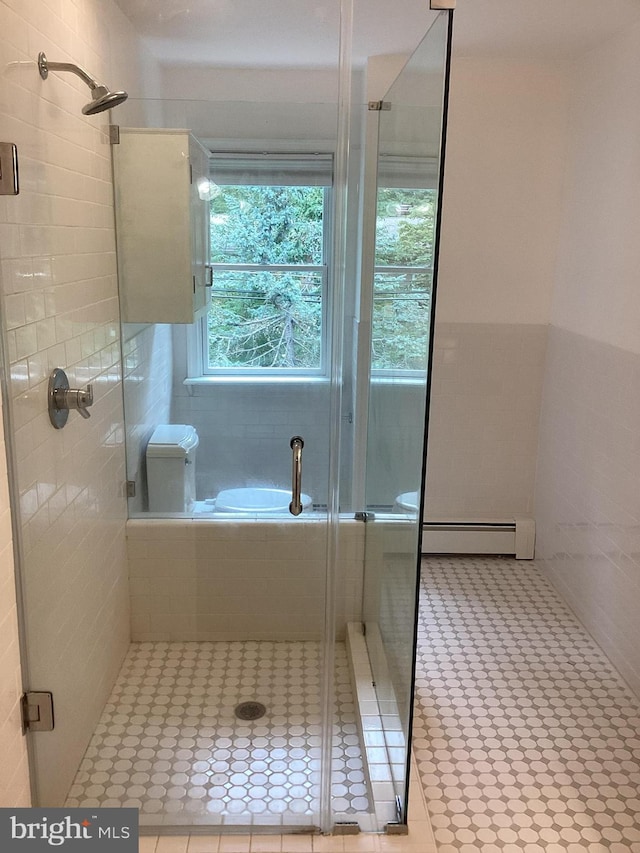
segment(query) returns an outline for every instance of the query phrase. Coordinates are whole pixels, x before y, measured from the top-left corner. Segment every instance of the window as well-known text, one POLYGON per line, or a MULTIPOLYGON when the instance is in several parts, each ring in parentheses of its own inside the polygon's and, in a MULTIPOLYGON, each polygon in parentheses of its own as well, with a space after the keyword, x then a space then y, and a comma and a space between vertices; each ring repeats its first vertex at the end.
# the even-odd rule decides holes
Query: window
POLYGON ((373 294, 372 338, 372 369, 376 374, 421 372, 426 369, 427 361, 437 194, 435 187, 435 163, 425 158, 386 157, 381 160, 377 200, 376 247, 373 294))
POLYGON ((202 328, 203 374, 323 374, 325 370, 328 289, 327 266, 328 228, 332 159, 324 155, 306 156, 221 157, 213 155, 210 173, 214 188, 210 218, 213 279, 210 308, 202 328))

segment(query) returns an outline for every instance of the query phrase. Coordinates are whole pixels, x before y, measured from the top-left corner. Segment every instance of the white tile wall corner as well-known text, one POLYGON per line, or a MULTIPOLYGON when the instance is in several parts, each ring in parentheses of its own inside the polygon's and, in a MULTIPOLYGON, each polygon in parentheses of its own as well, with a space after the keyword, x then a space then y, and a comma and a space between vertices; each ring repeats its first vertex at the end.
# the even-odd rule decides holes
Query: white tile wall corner
POLYGON ((532 514, 533 507, 539 414, 545 362, 547 326, 540 324, 438 323, 436 327, 429 436, 426 499, 426 519, 498 518, 532 514))
POLYGON ((2 413, 0 409, 0 753, 3 757, 0 778, 0 807, 28 807, 31 803, 26 741, 21 732, 20 698, 22 693, 22 679, 20 662, 12 536, 5 451, 2 429, 2 413))
POLYGON ((542 413, 536 499, 537 537, 536 554, 554 583, 638 695, 640 695, 640 645, 638 641, 638 616, 640 601, 640 355, 555 327, 551 327, 542 413))
POLYGON ((150 324, 144 325, 124 324, 122 328, 123 338, 123 384, 126 427, 127 478, 136 483, 136 495, 130 501, 129 508, 131 513, 144 511, 147 506, 146 465, 145 456, 147 443, 157 424, 171 423, 172 350, 172 327, 165 324, 150 324))
MULTIPOLYGON (((348 623, 346 643, 355 698, 359 731, 364 750, 365 765, 371 798, 373 802, 377 829, 383 831, 387 823, 396 821, 396 795, 403 796, 406 782, 406 740, 394 696, 385 695, 385 685, 379 685, 374 679, 370 662, 370 627, 376 626, 367 624, 367 636, 366 640, 360 623, 348 623)), ((392 682, 387 678, 386 684, 390 687, 392 682)))
MULTIPOLYGON (((132 636, 134 641, 319 640, 324 634, 326 522, 321 520, 269 520, 136 519, 127 521, 127 539, 131 595, 132 636)), ((364 524, 345 518, 340 525, 340 560, 337 573, 337 636, 343 639, 347 622, 361 618, 361 597, 364 550, 364 524)))
POLYGON ((379 699, 395 703, 392 713, 399 713, 408 732, 413 656, 412 651, 416 602, 417 570, 416 552, 418 533, 415 517, 389 514, 368 525, 367 540, 366 583, 364 589, 363 613, 367 631, 367 647, 379 699))
POLYGON ((88 98, 87 86, 72 76, 53 73, 46 82, 38 76, 35 60, 41 49, 52 59, 78 62, 102 79, 133 92, 141 88, 141 68, 135 33, 112 0, 23 3, 18 0, 0 0, 0 65, 0 118, 4 139, 18 144, 21 188, 19 196, 3 198, 0 207, 0 261, 10 363, 10 384, 20 498, 31 687, 54 691, 57 723, 55 733, 37 736, 35 755, 39 768, 41 805, 61 804, 122 660, 128 640, 128 603, 124 533, 125 507, 122 488, 125 475, 120 378, 119 333, 110 153, 106 132, 109 113, 85 119, 79 111, 88 98), (72 385, 93 384, 95 400, 89 421, 72 414, 65 430, 55 432, 47 420, 47 377, 54 366, 67 368, 72 385))

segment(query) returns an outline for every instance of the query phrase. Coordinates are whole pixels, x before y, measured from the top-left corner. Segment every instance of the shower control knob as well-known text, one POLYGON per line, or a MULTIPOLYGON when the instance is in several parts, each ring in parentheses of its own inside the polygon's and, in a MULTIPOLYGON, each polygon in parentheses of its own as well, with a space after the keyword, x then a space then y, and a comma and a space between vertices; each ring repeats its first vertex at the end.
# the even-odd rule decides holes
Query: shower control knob
POLYGON ((50 374, 48 397, 48 407, 50 420, 55 429, 61 429, 66 424, 70 410, 76 410, 85 420, 91 416, 88 409, 93 403, 93 387, 89 385, 84 389, 71 389, 66 374, 62 369, 57 368, 50 374))
POLYGON ((62 398, 61 403, 61 408, 75 409, 86 420, 91 416, 87 409, 93 405, 93 393, 92 386, 88 385, 86 389, 70 389, 60 392, 62 398))

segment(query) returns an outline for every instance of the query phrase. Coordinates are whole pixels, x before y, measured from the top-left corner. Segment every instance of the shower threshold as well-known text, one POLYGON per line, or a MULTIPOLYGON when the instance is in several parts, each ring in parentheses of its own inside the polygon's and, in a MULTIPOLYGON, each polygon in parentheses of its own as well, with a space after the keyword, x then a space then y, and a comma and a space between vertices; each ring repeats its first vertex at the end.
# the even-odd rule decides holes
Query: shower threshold
MULTIPOLYGON (((321 759, 321 644, 315 641, 234 642, 145 642, 132 644, 68 795, 66 807, 138 807, 142 832, 177 827, 251 827, 313 831, 318 824, 321 759), (237 706, 246 702, 264 705, 266 713, 254 720, 244 720, 235 715, 237 706)), ((337 643, 335 669, 335 714, 332 775, 332 804, 337 820, 358 822, 363 830, 374 827, 345 648, 337 643)))

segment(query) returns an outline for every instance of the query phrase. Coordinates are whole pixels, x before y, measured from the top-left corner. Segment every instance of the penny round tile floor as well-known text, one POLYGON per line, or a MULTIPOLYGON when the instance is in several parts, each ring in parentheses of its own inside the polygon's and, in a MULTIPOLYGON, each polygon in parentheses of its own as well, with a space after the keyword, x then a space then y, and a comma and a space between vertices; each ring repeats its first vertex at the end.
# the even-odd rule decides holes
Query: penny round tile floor
MULTIPOLYGON (((310 825, 318 822, 321 745, 321 646, 312 642, 245 642, 177 643, 133 643, 67 799, 66 807, 139 807, 141 825, 236 824, 245 825, 310 825), (239 703, 251 701, 266 705, 266 715, 254 721, 239 720, 234 712, 239 703)), ((335 673, 336 719, 334 730, 333 793, 337 811, 356 816, 370 810, 345 647, 337 644, 335 673)))
POLYGON ((504 559, 473 558, 429 558, 423 561, 415 705, 414 750, 439 853, 493 853, 497 851, 588 853, 640 851, 640 713, 638 703, 607 658, 574 617, 534 563, 504 559))

